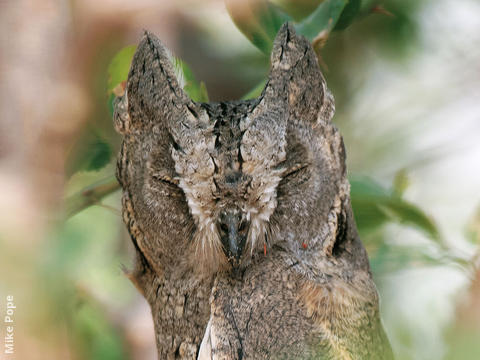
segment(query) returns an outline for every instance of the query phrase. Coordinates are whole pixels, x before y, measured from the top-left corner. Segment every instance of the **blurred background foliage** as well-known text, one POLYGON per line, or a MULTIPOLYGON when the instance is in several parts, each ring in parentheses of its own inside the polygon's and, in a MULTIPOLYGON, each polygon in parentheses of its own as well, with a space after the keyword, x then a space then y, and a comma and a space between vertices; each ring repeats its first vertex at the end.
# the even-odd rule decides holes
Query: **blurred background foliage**
POLYGON ((172 60, 184 88, 195 101, 219 101, 259 96, 266 80, 272 41, 283 21, 289 21, 312 42, 337 106, 334 122, 342 131, 347 151, 352 203, 360 235, 369 253, 374 277, 380 293, 382 318, 398 359, 480 359, 480 205, 479 186, 480 50, 472 45, 480 41, 480 5, 476 1, 354 0, 282 0, 174 1, 144 0, 135 1, 111 0, 100 3, 91 0, 34 2, 23 0, 0 4, 0 18, 7 30, 17 29, 17 37, 2 35, 1 44, 8 50, 0 56, 2 107, 0 173, 5 196, 0 203, 2 214, 0 225, 0 295, 13 294, 19 305, 15 359, 155 359, 152 323, 147 305, 121 271, 130 266, 133 250, 120 218, 120 194, 113 174, 120 138, 112 129, 112 100, 123 93, 130 62, 143 28, 156 33, 177 56, 172 60))

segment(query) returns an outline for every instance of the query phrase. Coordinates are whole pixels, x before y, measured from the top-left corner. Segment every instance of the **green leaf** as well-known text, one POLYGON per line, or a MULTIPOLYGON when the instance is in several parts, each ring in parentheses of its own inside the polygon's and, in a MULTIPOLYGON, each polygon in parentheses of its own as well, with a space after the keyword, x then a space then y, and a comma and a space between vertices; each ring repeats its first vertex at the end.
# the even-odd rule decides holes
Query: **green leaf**
POLYGON ((347 3, 347 0, 326 0, 319 5, 312 14, 305 19, 300 23, 296 25, 296 28, 299 33, 305 36, 311 41, 313 41, 319 37, 326 37, 334 27, 347 3))
POLYGON ((361 1, 359 0, 348 0, 347 4, 343 10, 334 28, 334 30, 342 30, 348 27, 353 21, 359 12, 361 5, 361 1))
POLYGON ((123 48, 115 55, 109 65, 107 70, 108 74, 108 79, 107 92, 110 94, 118 85, 127 80, 128 74, 133 56, 137 47, 136 45, 132 45, 123 48))
POLYGON ((401 223, 417 227, 418 229, 422 230, 435 239, 438 239, 439 235, 436 227, 432 220, 420 209, 416 206, 403 200, 400 198, 394 196, 387 200, 383 203, 379 203, 378 206, 385 214, 389 219, 401 223))
POLYGON ((271 2, 278 6, 282 10, 291 16, 296 20, 294 21, 299 21, 309 15, 318 7, 320 3, 324 2, 326 0, 271 0, 271 2))
MULTIPOLYGON (((109 95, 108 104, 110 112, 113 116, 113 108, 112 104, 114 97, 112 94, 118 85, 127 80, 130 67, 133 56, 136 50, 137 45, 132 45, 124 48, 115 55, 108 67, 108 73, 109 77, 107 90, 109 95)), ((175 68, 177 77, 180 81, 184 81, 184 89, 191 98, 195 101, 208 102, 208 94, 204 83, 196 80, 192 71, 184 61, 173 57, 173 61, 175 68)))
POLYGON ((269 55, 271 51, 274 38, 283 23, 293 19, 270 2, 265 0, 246 0, 241 2, 234 0, 226 0, 226 6, 230 16, 237 27, 252 43, 264 53, 269 55))
POLYGON ((114 101, 116 97, 115 94, 111 93, 108 97, 107 104, 108 111, 110 115, 111 118, 113 118, 114 112, 114 101))
POLYGON ((423 251, 422 247, 400 246, 381 243, 378 248, 369 252, 370 265, 374 276, 379 276, 394 272, 399 270, 404 269, 408 266, 419 265, 439 265, 443 263, 448 263, 450 259, 441 257, 437 258, 430 256, 427 251, 423 251))
POLYGON ((371 179, 367 177, 353 175, 349 179, 351 186, 351 192, 355 194, 356 196, 369 198, 380 197, 388 196, 389 194, 388 190, 387 190, 371 179))
POLYGON ((351 200, 356 222, 360 231, 367 231, 372 230, 384 224, 388 221, 393 221, 412 226, 424 232, 434 239, 439 239, 439 234, 437 228, 431 219, 419 208, 384 188, 370 179, 365 177, 350 177, 351 191, 351 200))
POLYGON ((393 182, 393 190, 396 195, 401 196, 402 196, 407 188, 408 188, 410 181, 408 177, 407 171, 404 169, 402 169, 396 172, 393 182))
POLYGON ((66 171, 68 176, 72 176, 75 172, 83 170, 88 171, 94 171, 102 168, 109 163, 112 157, 112 150, 110 144, 102 137, 94 131, 90 130, 75 143, 67 160, 66 171))
POLYGON ((88 158, 85 166, 85 170, 89 171, 96 170, 100 169, 109 163, 112 153, 110 145, 105 141, 101 138, 97 137, 96 141, 91 145, 88 158))
POLYGON ((199 102, 208 102, 209 100, 207 90, 204 82, 198 82, 195 77, 192 71, 186 63, 178 58, 174 58, 174 65, 177 78, 180 83, 184 82, 183 83, 183 88, 185 92, 189 95, 192 100, 199 102))

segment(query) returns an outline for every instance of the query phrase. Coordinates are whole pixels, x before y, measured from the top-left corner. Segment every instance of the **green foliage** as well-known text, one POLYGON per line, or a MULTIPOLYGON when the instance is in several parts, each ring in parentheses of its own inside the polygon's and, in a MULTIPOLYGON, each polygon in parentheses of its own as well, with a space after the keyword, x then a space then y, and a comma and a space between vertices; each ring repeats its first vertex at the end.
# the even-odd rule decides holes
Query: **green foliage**
MULTIPOLYGON (((69 177, 80 171, 95 171, 100 169, 107 165, 112 158, 112 146, 105 139, 97 128, 88 128, 86 131, 73 146, 69 154, 66 165, 66 172, 69 177)), ((123 83, 127 78, 131 62, 137 45, 132 45, 123 48, 113 57, 107 69, 108 76, 107 87, 107 94, 108 98, 107 103, 110 114, 113 115, 113 102, 116 93, 123 92, 123 83)))
MULTIPOLYGON (((111 161, 113 152, 111 145, 100 135, 96 129, 87 129, 86 133, 76 142, 71 151, 67 161, 66 172, 69 177, 79 171, 95 171, 103 168, 111 161)), ((129 70, 136 46, 127 46, 119 51, 113 58, 108 67, 107 102, 109 112, 113 117, 113 103, 115 96, 123 93, 129 70)), ((196 80, 192 71, 186 63, 179 59, 174 59, 174 66, 177 73, 177 77, 183 79, 184 83, 184 89, 189 96, 195 101, 204 102, 208 102, 208 94, 204 83, 196 80)), ((67 208, 76 210, 67 212, 71 215, 79 211, 78 198, 74 204, 68 204, 67 208)))
POLYGON ((131 62, 134 54, 137 47, 136 45, 130 45, 120 50, 113 58, 108 67, 108 75, 107 94, 113 92, 116 87, 124 81, 126 81, 130 67, 131 62))
POLYGON ((275 36, 282 24, 288 21, 298 21, 294 24, 297 31, 312 41, 319 39, 325 41, 332 30, 343 30, 350 25, 358 14, 361 6, 361 0, 303 0, 299 1, 287 0, 248 0, 247 4, 228 1, 227 8, 232 19, 241 32, 259 49, 269 56, 275 36))
MULTIPOLYGON (((119 263, 126 261, 126 256, 119 251, 121 239, 115 230, 119 227, 121 220, 119 216, 96 207, 92 207, 62 223, 52 236, 48 245, 39 256, 38 287, 34 293, 38 295, 37 301, 45 301, 53 317, 54 325, 60 324, 64 326, 70 342, 83 359, 102 360, 123 360, 128 358, 122 336, 122 331, 117 327, 114 309, 129 302, 131 298, 131 285, 118 272, 119 263)), ((120 200, 115 196, 115 203, 120 200)))
MULTIPOLYGON (((108 67, 108 74, 107 95, 109 95, 108 102, 110 112, 113 116, 113 105, 114 93, 116 96, 123 94, 124 88, 118 89, 117 87, 125 83, 127 79, 132 59, 136 49, 136 45, 132 45, 123 48, 113 57, 108 67)), ((177 58, 173 58, 173 63, 177 77, 183 79, 185 92, 195 101, 204 102, 208 102, 208 94, 204 82, 198 82, 189 66, 183 61, 177 58)))
POLYGON ((361 13, 367 10, 367 14, 372 13, 372 8, 376 14, 371 16, 368 23, 371 31, 367 35, 380 44, 386 55, 397 61, 404 58, 404 56, 410 53, 409 50, 414 50, 417 43, 419 31, 415 14, 418 13, 419 8, 425 5, 426 1, 406 0, 384 0, 382 1, 374 1, 370 8, 364 8, 362 4, 361 13), (374 31, 375 37, 370 36, 374 31))
POLYGON ((112 153, 110 146, 104 140, 97 136, 95 140, 90 148, 89 155, 86 159, 85 169, 88 171, 91 170, 96 170, 101 168, 106 165, 109 161, 111 157, 112 153))
POLYGON ((361 0, 348 0, 348 1, 341 14, 334 28, 334 30, 342 30, 348 27, 353 21, 359 12, 361 4, 361 0))
POLYGON ((198 82, 189 66, 183 61, 181 59, 175 58, 174 61, 174 66, 177 74, 177 78, 182 78, 184 82, 183 90, 189 95, 192 100, 199 102, 208 102, 208 95, 206 87, 204 82, 198 82))
POLYGON ((354 176, 350 178, 351 190, 351 200, 357 225, 360 231, 370 231, 375 229, 389 221, 397 222, 416 227, 418 229, 423 231, 433 239, 439 239, 439 234, 437 228, 433 222, 424 212, 414 205, 404 200, 397 194, 384 188, 370 179, 365 177, 356 177, 354 176))
POLYGON ((382 235, 379 235, 380 239, 375 239, 377 243, 377 247, 373 249, 369 249, 369 258, 372 271, 374 275, 381 275, 390 274, 402 269, 408 268, 411 264, 422 265, 428 265, 433 266, 437 265, 441 262, 439 258, 435 258, 430 255, 420 247, 410 246, 398 246, 385 243, 382 235))
POLYGON ((293 17, 294 21, 299 21, 303 19, 313 12, 321 3, 326 0, 272 0, 270 1, 276 5, 286 13, 293 17))
POLYGON ((396 195, 401 196, 402 196, 404 192, 407 188, 409 185, 410 181, 407 175, 407 173, 405 169, 400 169, 395 175, 393 182, 393 190, 396 195))
POLYGON ((101 169, 109 163, 112 157, 112 149, 109 143, 99 134, 95 131, 89 130, 76 142, 71 150, 67 160, 66 169, 67 176, 70 176, 79 171, 95 171, 101 169))
POLYGON ((326 36, 335 26, 341 15, 343 10, 347 4, 347 0, 326 0, 319 5, 309 16, 296 26, 297 31, 306 37, 311 41, 312 41, 319 36, 326 36))
POLYGON ((114 109, 114 99, 116 98, 115 94, 112 93, 108 95, 107 105, 109 114, 113 119, 114 109))
POLYGON ((227 9, 233 21, 240 31, 259 49, 268 56, 271 51, 273 41, 282 24, 293 19, 290 16, 282 11, 276 6, 269 1, 265 0, 246 0, 245 2, 227 1, 227 9))

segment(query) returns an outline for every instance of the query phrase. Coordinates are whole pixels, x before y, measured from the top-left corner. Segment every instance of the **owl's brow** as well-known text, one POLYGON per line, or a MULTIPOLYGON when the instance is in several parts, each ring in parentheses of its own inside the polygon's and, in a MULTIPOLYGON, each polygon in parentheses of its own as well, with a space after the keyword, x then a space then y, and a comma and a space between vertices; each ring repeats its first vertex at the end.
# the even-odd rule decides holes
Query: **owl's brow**
POLYGON ((309 166, 309 164, 307 163, 298 163, 289 168, 286 168, 283 174, 282 175, 283 177, 287 177, 292 175, 300 171, 309 166))

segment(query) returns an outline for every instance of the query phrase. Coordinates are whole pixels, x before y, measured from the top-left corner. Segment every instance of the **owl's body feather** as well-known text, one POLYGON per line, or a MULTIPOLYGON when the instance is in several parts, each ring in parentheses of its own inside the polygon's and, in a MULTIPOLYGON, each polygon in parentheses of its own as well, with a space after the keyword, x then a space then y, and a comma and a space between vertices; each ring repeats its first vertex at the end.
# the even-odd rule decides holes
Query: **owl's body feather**
POLYGON ((118 161, 117 176, 123 188, 123 215, 137 252, 136 266, 130 277, 152 306, 159 359, 392 359, 391 351, 379 320, 377 292, 370 273, 367 255, 358 237, 351 209, 342 138, 331 122, 335 106, 318 66, 316 56, 307 40, 296 35, 292 27, 286 23, 279 32, 273 47, 269 80, 261 96, 254 100, 206 104, 192 102, 178 85, 169 57, 157 38, 147 33, 137 49, 128 78, 126 93, 116 104, 115 127, 125 137, 118 161))

